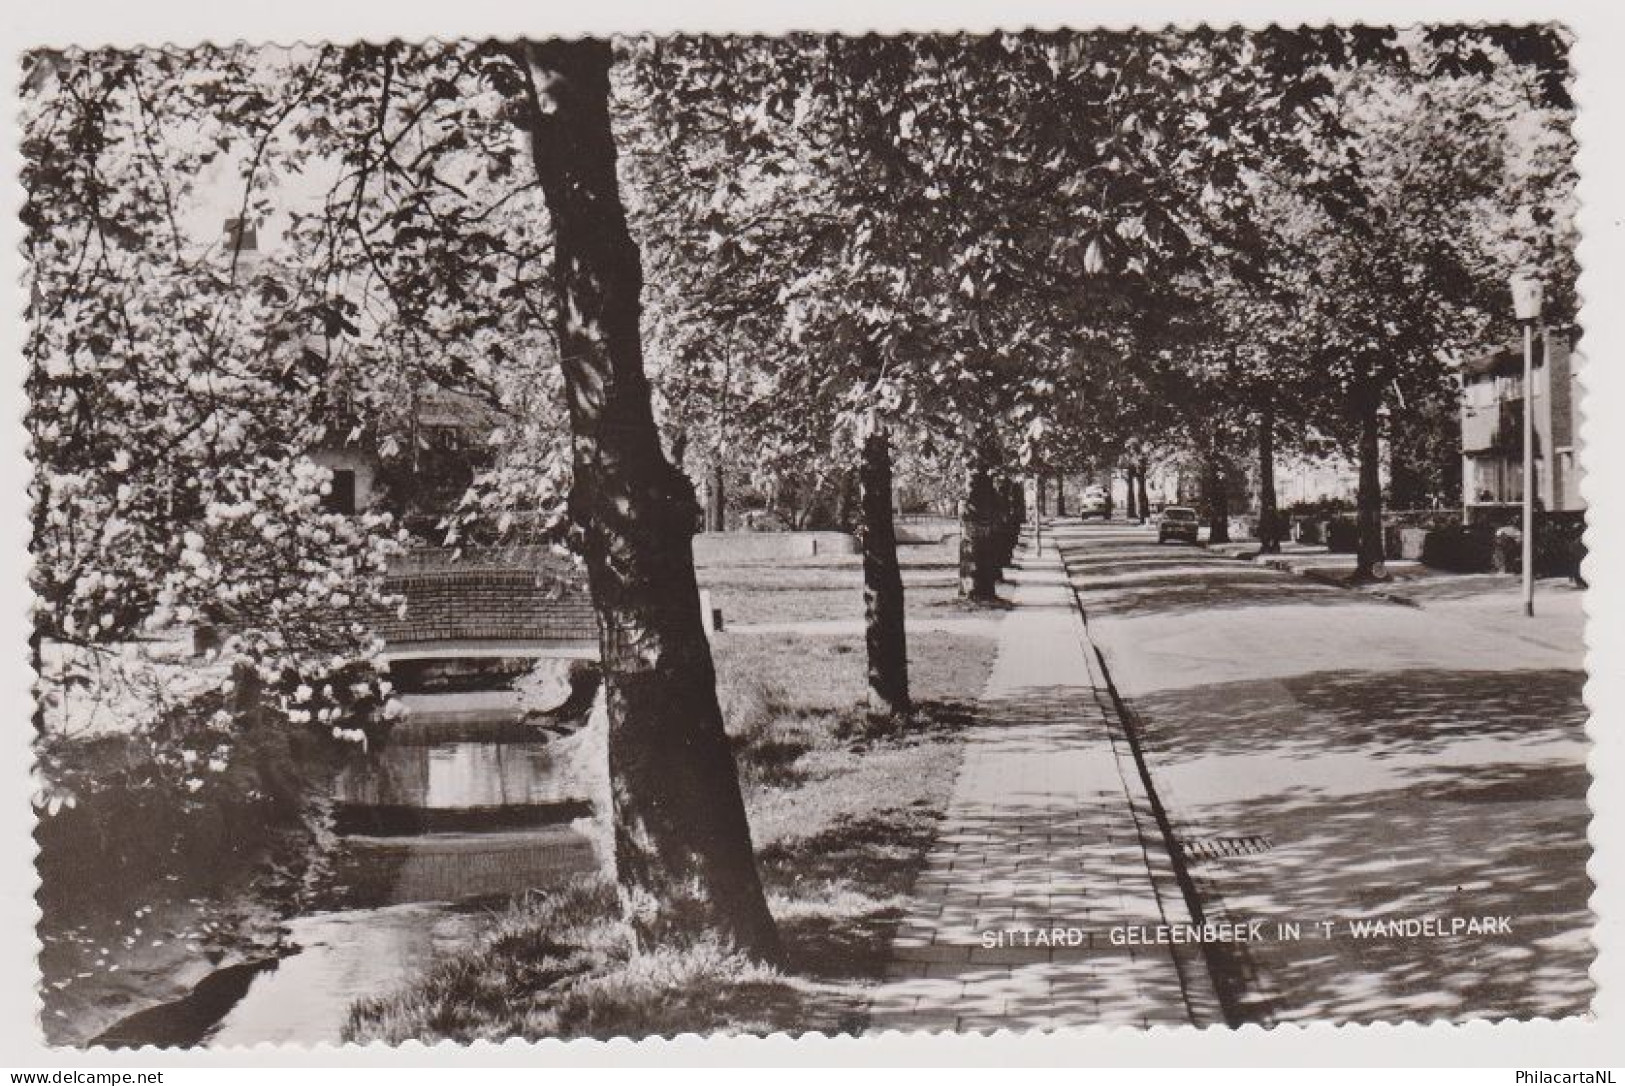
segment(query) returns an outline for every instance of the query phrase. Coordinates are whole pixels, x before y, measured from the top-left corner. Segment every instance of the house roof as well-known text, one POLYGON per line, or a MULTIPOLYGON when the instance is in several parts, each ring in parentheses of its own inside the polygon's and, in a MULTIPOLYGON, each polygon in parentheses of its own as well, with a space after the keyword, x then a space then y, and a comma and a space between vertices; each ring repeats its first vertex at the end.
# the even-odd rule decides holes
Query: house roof
MULTIPOLYGON (((1464 379, 1495 375, 1510 375, 1520 371, 1523 363, 1523 342, 1519 339, 1506 342, 1488 351, 1466 358, 1458 368, 1464 379)), ((1572 328, 1552 328, 1543 335, 1538 334, 1534 337, 1535 353, 1534 363, 1538 366, 1543 364, 1546 336, 1569 336, 1571 347, 1577 331, 1572 328)))
POLYGON ((448 428, 468 432, 488 432, 498 425, 497 413, 486 403, 473 395, 440 388, 425 389, 419 396, 416 413, 419 424, 428 427, 448 428))

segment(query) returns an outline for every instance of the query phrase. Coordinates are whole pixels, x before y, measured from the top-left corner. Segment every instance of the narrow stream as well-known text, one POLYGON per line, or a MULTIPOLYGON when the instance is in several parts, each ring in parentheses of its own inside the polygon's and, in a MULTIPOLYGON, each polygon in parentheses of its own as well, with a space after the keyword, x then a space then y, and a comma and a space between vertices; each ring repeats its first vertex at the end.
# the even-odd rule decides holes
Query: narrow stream
POLYGON ((591 814, 591 785, 580 770, 579 743, 517 724, 510 714, 456 714, 416 725, 341 775, 336 786, 336 828, 343 838, 334 891, 321 909, 286 921, 283 953, 214 971, 197 983, 185 997, 127 1016, 92 1042, 116 1047, 148 1044, 230 1046, 262 1043, 339 1043, 351 1003, 398 988, 450 949, 464 944, 508 898, 598 869, 591 839, 572 823, 591 814))

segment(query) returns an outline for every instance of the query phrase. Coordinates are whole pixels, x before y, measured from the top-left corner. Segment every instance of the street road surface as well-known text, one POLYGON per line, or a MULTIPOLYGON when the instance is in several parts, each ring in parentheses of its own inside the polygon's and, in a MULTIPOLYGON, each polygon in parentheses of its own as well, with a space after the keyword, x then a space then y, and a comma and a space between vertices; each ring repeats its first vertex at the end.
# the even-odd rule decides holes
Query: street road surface
POLYGON ((1215 950, 1235 989, 1231 1010, 1239 1021, 1385 1021, 1576 1015, 1586 1011, 1592 998, 1585 756, 1581 592, 1545 582, 1535 620, 1522 617, 1513 578, 1463 578, 1418 588, 1412 607, 1178 544, 1158 545, 1153 529, 1102 524, 1061 527, 1055 534, 1094 643, 1106 660, 1209 921, 1297 923, 1302 935, 1215 950), (1482 918, 1471 933, 1450 934, 1455 917, 1482 918), (1366 920, 1404 922, 1356 933, 1352 923, 1366 920))

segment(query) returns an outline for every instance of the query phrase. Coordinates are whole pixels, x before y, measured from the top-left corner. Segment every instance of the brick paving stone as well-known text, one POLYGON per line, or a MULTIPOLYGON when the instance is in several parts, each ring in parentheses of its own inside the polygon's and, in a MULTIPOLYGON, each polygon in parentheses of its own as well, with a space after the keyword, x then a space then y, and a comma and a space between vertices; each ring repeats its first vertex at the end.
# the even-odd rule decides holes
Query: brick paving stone
POLYGON ((1166 948, 1113 946, 1108 936, 1112 924, 1150 926, 1190 922, 1167 861, 1167 849, 1137 787, 1111 703, 1084 642, 1082 623, 1054 551, 1043 557, 1024 555, 1008 596, 1015 606, 1000 619, 997 660, 981 700, 982 726, 972 730, 943 824, 894 940, 887 981, 873 990, 870 1029, 987 1031, 1084 1027, 1101 1023, 1206 1025, 1219 1020, 1216 998, 1201 959, 1166 948), (1022 942, 1057 929, 1083 929, 1080 945, 1022 942), (1005 933, 1005 945, 985 945, 988 932, 1005 933))

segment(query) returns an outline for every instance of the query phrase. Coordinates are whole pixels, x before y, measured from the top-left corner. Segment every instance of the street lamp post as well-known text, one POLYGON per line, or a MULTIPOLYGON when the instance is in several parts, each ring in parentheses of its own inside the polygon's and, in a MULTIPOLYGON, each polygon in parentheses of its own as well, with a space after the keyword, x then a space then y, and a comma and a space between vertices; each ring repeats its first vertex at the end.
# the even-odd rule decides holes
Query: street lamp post
POLYGON ((1534 471, 1533 378, 1534 328, 1541 315, 1543 297, 1542 283, 1533 270, 1522 269, 1512 275, 1510 283, 1516 317, 1522 326, 1524 354, 1523 377, 1524 408, 1523 415, 1523 464, 1522 585, 1525 616, 1533 616, 1534 512, 1535 475, 1534 471))

